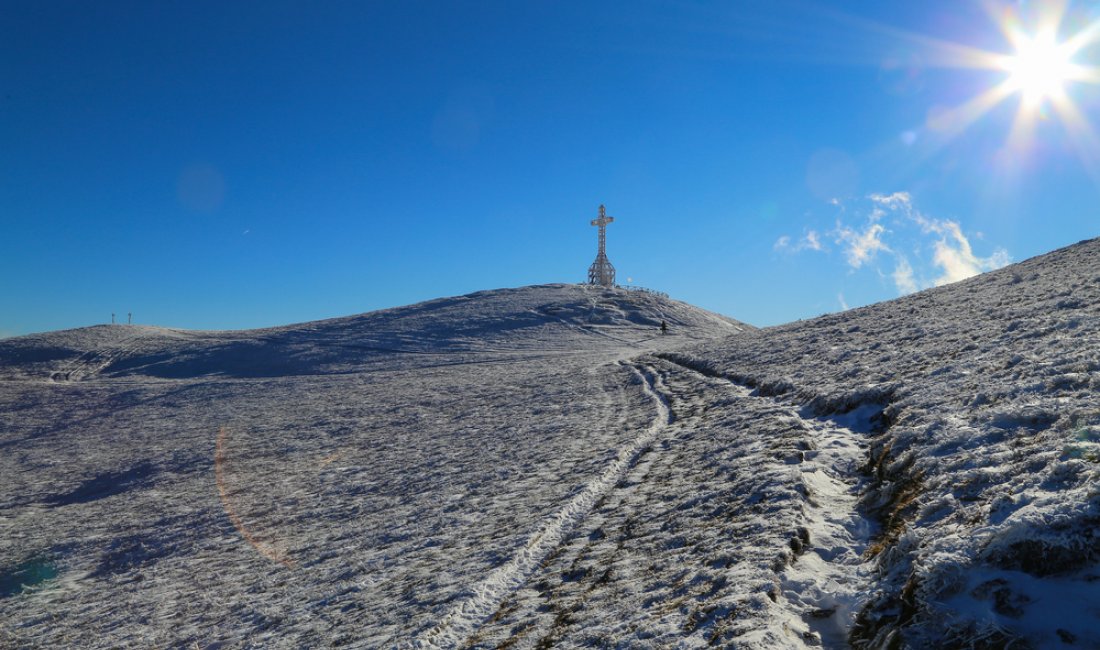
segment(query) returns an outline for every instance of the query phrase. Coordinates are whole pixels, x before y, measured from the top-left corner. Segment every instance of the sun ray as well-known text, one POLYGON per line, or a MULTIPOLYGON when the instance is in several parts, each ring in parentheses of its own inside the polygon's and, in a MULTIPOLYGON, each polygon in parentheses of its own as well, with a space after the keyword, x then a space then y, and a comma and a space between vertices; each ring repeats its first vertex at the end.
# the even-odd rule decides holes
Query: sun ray
POLYGON ((925 48, 923 52, 927 63, 937 67, 948 68, 987 70, 998 69, 1001 63, 1002 56, 982 49, 904 31, 898 29, 893 35, 925 48))
POLYGON ((930 116, 927 122, 927 127, 932 131, 940 134, 947 140, 952 140, 990 111, 1013 94, 1014 90, 1011 84, 1006 81, 989 89, 961 105, 930 116))
POLYGON ((1100 68, 1077 64, 1073 64, 1069 67, 1066 79, 1070 81, 1096 84, 1100 84, 1100 68))
POLYGON ((1076 152, 1079 159, 1094 182, 1100 187, 1100 138, 1088 120, 1068 97, 1063 96, 1056 99, 1052 104, 1066 130, 1070 136, 1069 140, 1076 152))
POLYGON ((1012 154, 1029 150, 1033 141, 1036 123, 1039 113, 1034 106, 1022 99, 1019 108, 1016 112, 1006 140, 1005 149, 1012 154))
MULTIPOLYGON (((902 176, 907 175, 948 146, 977 121, 1011 96, 1013 92, 1003 83, 988 90, 960 106, 931 113, 927 118, 923 127, 917 130, 924 133, 920 146, 909 149, 903 159, 890 162, 902 176)), ((886 156, 893 147, 885 145, 877 150, 877 155, 886 156)))
POLYGON ((1083 49, 1096 42, 1100 41, 1100 19, 1092 23, 1069 38, 1064 43, 1070 55, 1075 55, 1083 49))
POLYGON ((931 67, 971 69, 998 69, 1000 55, 975 47, 911 31, 853 15, 841 11, 818 8, 819 13, 833 20, 860 30, 867 34, 886 37, 893 42, 901 41, 917 47, 922 58, 922 63, 931 67))
POLYGON ((1041 32, 1049 31, 1056 34, 1062 24, 1066 15, 1069 5, 1069 0, 1049 0, 1043 7, 1044 11, 1040 13, 1038 25, 1038 31, 1041 32))
POLYGON ((1002 56, 977 47, 969 46, 901 29, 875 24, 865 26, 883 34, 921 47, 921 53, 926 64, 936 67, 947 68, 990 70, 999 68, 1002 56))

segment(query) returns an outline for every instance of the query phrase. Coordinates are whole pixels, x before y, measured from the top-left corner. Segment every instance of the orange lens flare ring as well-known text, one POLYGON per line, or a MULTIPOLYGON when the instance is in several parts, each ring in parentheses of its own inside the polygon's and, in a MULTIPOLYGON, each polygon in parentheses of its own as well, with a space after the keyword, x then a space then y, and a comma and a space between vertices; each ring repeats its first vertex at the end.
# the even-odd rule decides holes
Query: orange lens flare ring
POLYGON ((229 436, 229 429, 223 425, 219 430, 216 443, 215 460, 215 477, 220 499, 224 510, 241 537, 266 558, 290 568, 295 568, 295 563, 287 553, 276 548, 271 544, 257 538, 245 525, 232 503, 226 477, 227 455, 226 449, 229 436))

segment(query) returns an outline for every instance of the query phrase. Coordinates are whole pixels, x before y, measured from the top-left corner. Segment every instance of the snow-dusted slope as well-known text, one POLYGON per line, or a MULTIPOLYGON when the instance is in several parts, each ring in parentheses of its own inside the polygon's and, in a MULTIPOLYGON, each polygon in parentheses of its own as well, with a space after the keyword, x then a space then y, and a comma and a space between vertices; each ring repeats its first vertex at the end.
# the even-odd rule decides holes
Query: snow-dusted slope
POLYGON ((629 357, 693 340, 751 331, 747 326, 654 294, 564 284, 476 294, 343 319, 252 332, 185 332, 143 327, 107 326, 17 338, 0 345, 0 647, 314 647, 336 645, 383 647, 433 641, 443 646, 473 631, 579 527, 593 507, 632 469, 662 427, 661 401, 629 357), (663 319, 671 333, 658 334, 663 319))
POLYGON ((101 327, 0 341, 0 642, 17 647, 572 647, 903 648, 1100 647, 1100 251, 1097 239, 970 280, 854 311, 761 331, 656 295, 564 285, 486 292, 355 317, 252 332, 181 332, 151 328, 101 327))
POLYGON ((887 303, 753 333, 720 344, 706 343, 678 358, 788 403, 804 405, 804 411, 825 415, 857 406, 884 408, 884 416, 867 436, 865 511, 879 528, 872 536, 867 563, 875 572, 851 639, 858 647, 1100 647, 1100 358, 1100 240, 1091 240, 996 272, 887 303))
POLYGON ((1100 240, 1093 240, 974 279, 875 306, 640 357, 670 407, 670 420, 641 461, 531 580, 508 599, 472 641, 479 646, 537 647, 551 641, 567 646, 633 645, 699 647, 717 644, 737 647, 996 648, 1100 647, 1100 318, 1100 240))
POLYGON ((656 339, 663 320, 679 340, 755 328, 650 292, 571 285, 542 286, 486 291, 355 316, 262 330, 203 332, 140 326, 101 326, 0 340, 0 378, 51 378, 58 381, 82 380, 97 375, 108 377, 140 376, 179 379, 205 376, 262 377, 335 374, 361 371, 379 364, 387 368, 432 364, 421 357, 511 355, 596 351, 619 347, 647 350, 656 339))

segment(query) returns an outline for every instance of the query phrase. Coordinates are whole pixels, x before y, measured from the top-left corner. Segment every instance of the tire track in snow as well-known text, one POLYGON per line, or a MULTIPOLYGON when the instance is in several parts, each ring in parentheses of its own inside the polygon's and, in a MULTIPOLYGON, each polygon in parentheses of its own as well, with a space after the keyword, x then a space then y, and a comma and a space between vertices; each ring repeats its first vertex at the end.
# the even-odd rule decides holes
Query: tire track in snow
POLYGON ((519 589, 538 568, 545 558, 568 537, 585 518, 599 499, 606 494, 635 466, 645 450, 670 423, 671 413, 659 376, 652 367, 642 369, 632 364, 630 368, 639 379, 644 391, 654 404, 657 412, 651 424, 628 445, 619 450, 617 458, 598 476, 592 480, 560 510, 545 520, 524 546, 510 561, 494 570, 479 583, 470 588, 472 595, 457 605, 441 619, 440 623, 417 640, 405 646, 412 648, 451 648, 459 646, 499 609, 501 602, 519 589))

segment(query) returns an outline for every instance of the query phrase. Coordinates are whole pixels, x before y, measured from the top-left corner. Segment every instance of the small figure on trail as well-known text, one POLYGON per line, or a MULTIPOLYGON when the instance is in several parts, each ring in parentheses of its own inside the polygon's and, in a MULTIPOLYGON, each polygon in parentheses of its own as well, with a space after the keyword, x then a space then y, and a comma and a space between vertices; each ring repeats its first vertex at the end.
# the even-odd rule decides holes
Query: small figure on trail
POLYGON ((662 320, 660 326, 661 335, 662 334, 667 334, 668 332, 668 327, 666 321, 662 320))

